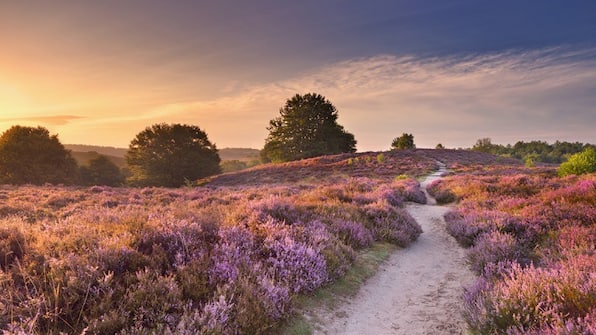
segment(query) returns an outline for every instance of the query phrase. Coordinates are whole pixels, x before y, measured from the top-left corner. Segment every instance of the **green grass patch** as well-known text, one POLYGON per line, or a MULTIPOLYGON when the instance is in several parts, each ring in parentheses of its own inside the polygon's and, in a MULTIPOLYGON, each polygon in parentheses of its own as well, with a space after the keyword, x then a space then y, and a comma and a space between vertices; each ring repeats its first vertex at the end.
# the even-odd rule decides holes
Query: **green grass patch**
POLYGON ((313 316, 305 316, 310 311, 324 308, 332 310, 336 308, 341 301, 356 295, 363 283, 377 272, 380 266, 398 247, 392 244, 384 242, 377 242, 370 248, 360 253, 357 257, 352 266, 342 278, 307 295, 301 295, 294 300, 295 312, 293 316, 281 324, 279 328, 274 331, 275 334, 287 335, 308 335, 312 334, 312 322, 308 318, 313 316))

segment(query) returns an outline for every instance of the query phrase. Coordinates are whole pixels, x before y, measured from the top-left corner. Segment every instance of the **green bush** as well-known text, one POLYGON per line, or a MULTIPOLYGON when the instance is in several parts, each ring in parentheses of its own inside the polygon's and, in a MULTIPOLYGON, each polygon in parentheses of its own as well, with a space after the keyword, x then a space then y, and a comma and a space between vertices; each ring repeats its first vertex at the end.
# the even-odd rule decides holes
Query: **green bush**
POLYGON ((596 170, 596 152, 593 147, 588 147, 581 152, 573 155, 569 157, 568 161, 561 164, 558 170, 559 176, 565 176, 573 174, 577 175, 595 172, 596 170))

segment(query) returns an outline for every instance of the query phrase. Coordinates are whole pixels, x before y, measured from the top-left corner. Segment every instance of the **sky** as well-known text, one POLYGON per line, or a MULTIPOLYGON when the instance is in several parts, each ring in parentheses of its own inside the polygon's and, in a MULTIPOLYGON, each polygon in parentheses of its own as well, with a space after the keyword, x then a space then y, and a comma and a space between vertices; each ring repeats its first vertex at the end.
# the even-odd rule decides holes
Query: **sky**
POLYGON ((0 0, 0 133, 14 125, 45 126, 64 143, 127 147, 136 134, 155 123, 180 123, 198 125, 219 148, 236 147, 263 148, 269 120, 277 117, 286 100, 296 94, 319 93, 331 101, 338 110, 338 122, 356 137, 358 151, 388 150, 392 139, 404 133, 413 133, 417 147, 434 147, 438 142, 449 148, 470 147, 480 138, 491 138, 493 143, 506 144, 524 140, 596 142, 596 2, 592 0, 508 0, 496 1, 474 0, 305 0, 299 1, 251 0, 192 1, 188 0, 16 1, 0 0))

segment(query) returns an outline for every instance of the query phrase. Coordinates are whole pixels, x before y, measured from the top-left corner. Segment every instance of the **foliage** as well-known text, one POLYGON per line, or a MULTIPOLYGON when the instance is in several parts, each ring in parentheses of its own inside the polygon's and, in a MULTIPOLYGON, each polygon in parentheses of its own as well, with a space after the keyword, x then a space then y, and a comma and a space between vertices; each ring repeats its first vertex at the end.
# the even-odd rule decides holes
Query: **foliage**
POLYGON ((124 183, 124 176, 118 167, 107 156, 99 155, 95 158, 90 160, 88 166, 80 166, 81 183, 84 185, 96 185, 119 186, 124 183))
POLYGON ((78 178, 76 163, 70 154, 59 141, 57 135, 50 135, 48 130, 42 127, 32 128, 34 127, 13 126, 0 136, 0 183, 21 184, 29 183, 39 185, 46 183, 59 184, 74 184, 78 178))
POLYGON ((62 333, 125 334, 173 333, 188 334, 262 334, 290 314, 296 296, 316 289, 344 275, 354 261, 357 250, 370 247, 376 241, 388 241, 404 247, 420 236, 420 228, 401 206, 405 200, 420 192, 418 181, 408 178, 388 183, 383 179, 360 178, 341 178, 329 183, 168 189, 164 188, 114 188, 106 186, 83 188, 65 187, 1 186, 0 196, 5 200, 0 210, 0 291, 7 294, 0 295, 0 329, 13 333, 57 334, 62 333))
POLYGON ((391 149, 393 150, 414 149, 415 149, 414 138, 415 137, 411 134, 403 133, 402 135, 393 139, 391 145, 391 149))
POLYGON ((483 138, 478 140, 472 148, 475 151, 515 158, 521 160, 530 167, 538 163, 546 163, 557 164, 563 162, 571 155, 580 152, 586 148, 595 146, 589 144, 584 144, 577 142, 573 143, 557 141, 552 144, 542 141, 532 141, 528 142, 518 141, 513 146, 509 144, 507 145, 493 144, 490 138, 483 138))
POLYGON ((596 151, 593 147, 588 147, 583 151, 573 155, 565 162, 561 164, 558 170, 558 174, 561 176, 565 176, 573 174, 577 175, 589 173, 596 172, 596 151))
POLYGON ((177 187, 182 185, 186 182, 209 176, 220 172, 220 159, 215 145, 208 140, 206 133, 196 126, 176 124, 155 124, 141 132, 131 141, 126 158, 132 174, 128 181, 133 185, 146 186, 156 186, 177 187))
POLYGON ((286 102, 285 106, 280 109, 280 116, 271 120, 268 128, 269 134, 266 140, 265 145, 261 153, 262 160, 266 161, 281 162, 296 160, 324 155, 352 152, 356 151, 356 142, 353 135, 345 131, 343 127, 337 123, 338 112, 331 102, 321 95, 314 93, 310 93, 303 95, 297 94, 286 102))
POLYGON ((553 170, 520 168, 504 170, 494 168, 479 174, 468 173, 444 179, 440 187, 453 193, 459 201, 456 209, 446 215, 447 229, 462 245, 469 246, 468 259, 472 268, 480 275, 475 284, 467 288, 465 296, 465 315, 472 330, 479 334, 589 334, 595 330, 596 283, 594 279, 596 256, 593 251, 596 240, 596 179, 595 175, 557 177, 553 170))
POLYGON ((435 149, 445 149, 445 147, 440 143, 438 143, 435 147, 435 149))

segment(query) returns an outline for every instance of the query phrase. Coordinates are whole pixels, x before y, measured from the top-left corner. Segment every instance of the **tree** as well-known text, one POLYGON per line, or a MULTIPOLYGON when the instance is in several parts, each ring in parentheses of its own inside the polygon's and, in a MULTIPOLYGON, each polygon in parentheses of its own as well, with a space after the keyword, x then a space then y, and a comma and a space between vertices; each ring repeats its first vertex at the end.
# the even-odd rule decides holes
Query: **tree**
POLYGON ((84 185, 96 185, 119 186, 123 184, 125 179, 122 173, 116 164, 110 160, 106 155, 100 155, 90 161, 88 166, 83 166, 80 168, 81 174, 81 180, 84 185))
POLYGON ((578 175, 588 173, 596 172, 596 151, 593 147, 589 146, 583 151, 575 154, 569 157, 568 161, 561 164, 558 170, 558 174, 561 176, 564 176, 572 174, 578 175))
POLYGON ((155 186, 178 187, 189 181, 220 173, 220 159, 216 146, 209 141, 206 133, 196 126, 176 124, 167 125, 163 123, 154 125, 137 134, 130 144, 126 158, 131 174, 129 181, 132 185, 147 186, 155 186))
POLYGON ((478 139, 475 144, 472 148, 472 150, 482 152, 488 153, 492 153, 494 150, 494 146, 492 142, 491 138, 481 138, 483 139, 478 139))
POLYGON ((335 154, 356 151, 356 141, 353 135, 345 131, 343 127, 337 123, 338 112, 331 102, 321 95, 314 93, 303 95, 297 94, 286 102, 285 106, 280 109, 280 116, 271 120, 268 127, 269 133, 261 154, 261 159, 265 162, 281 162, 313 157, 330 154, 335 154))
POLYGON ((59 141, 57 135, 50 135, 48 129, 41 127, 26 127, 16 125, 5 131, 0 137, 0 183, 21 184, 29 183, 39 185, 46 183, 59 184, 74 184, 78 178, 78 171, 76 162, 70 154, 59 141))
POLYGON ((393 150, 414 149, 415 149, 414 138, 415 137, 411 134, 404 133, 399 137, 394 138, 391 144, 391 149, 393 150))
POLYGON ((435 148, 436 149, 445 149, 445 147, 440 143, 438 143, 435 148))

